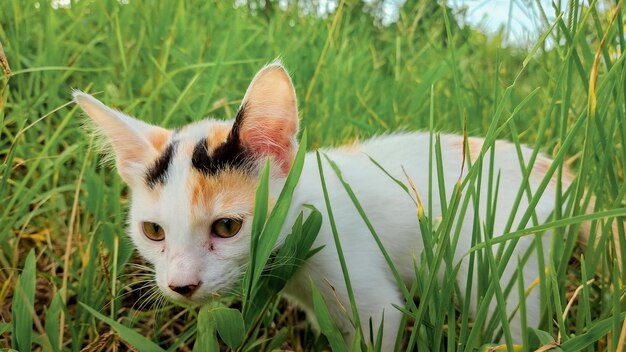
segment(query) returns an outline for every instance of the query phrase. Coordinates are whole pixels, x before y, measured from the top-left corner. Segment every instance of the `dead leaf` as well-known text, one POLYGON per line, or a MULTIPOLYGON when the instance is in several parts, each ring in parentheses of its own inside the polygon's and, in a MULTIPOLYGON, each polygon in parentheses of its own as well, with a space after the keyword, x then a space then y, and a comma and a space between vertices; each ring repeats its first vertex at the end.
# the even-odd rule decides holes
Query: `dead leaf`
POLYGON ((10 76, 11 74, 11 70, 9 66, 8 60, 4 52, 3 47, 1 41, 0 44, 0 66, 6 76, 10 76))

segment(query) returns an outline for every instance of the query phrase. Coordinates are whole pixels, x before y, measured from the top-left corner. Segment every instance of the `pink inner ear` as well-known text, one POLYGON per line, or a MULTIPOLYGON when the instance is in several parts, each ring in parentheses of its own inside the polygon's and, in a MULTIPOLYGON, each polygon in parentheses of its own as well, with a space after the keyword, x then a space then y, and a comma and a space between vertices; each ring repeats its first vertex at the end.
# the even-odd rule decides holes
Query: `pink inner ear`
POLYGON ((292 120, 276 118, 261 118, 256 124, 244 124, 240 133, 240 140, 244 146, 258 155, 268 155, 273 157, 275 161, 279 163, 282 171, 285 176, 289 172, 295 155, 296 145, 293 139, 298 127, 292 120))

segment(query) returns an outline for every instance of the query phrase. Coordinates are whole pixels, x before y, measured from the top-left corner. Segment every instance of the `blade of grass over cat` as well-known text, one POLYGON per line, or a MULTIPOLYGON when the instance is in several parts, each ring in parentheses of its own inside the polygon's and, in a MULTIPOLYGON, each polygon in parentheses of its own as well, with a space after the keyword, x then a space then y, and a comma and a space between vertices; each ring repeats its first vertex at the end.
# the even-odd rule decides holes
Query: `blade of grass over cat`
MULTIPOLYGON (((302 212, 293 225, 291 233, 286 236, 279 250, 273 253, 279 234, 282 229, 296 184, 303 165, 306 142, 306 135, 303 135, 299 151, 279 197, 271 213, 267 219, 260 217, 260 213, 255 213, 251 244, 251 262, 245 275, 244 284, 248 289, 243 298, 243 310, 246 333, 243 343, 246 344, 249 338, 257 336, 263 315, 275 298, 277 294, 296 271, 303 261, 317 253, 321 248, 311 249, 322 223, 321 214, 312 206, 304 206, 310 211, 304 223, 302 212)), ((261 181, 257 189, 257 197, 255 201, 262 212, 267 214, 267 208, 269 189, 269 169, 268 164, 262 173, 261 181)), ((229 338, 231 347, 235 346, 233 339, 229 338)), ((238 341, 237 346, 242 344, 238 341)))
POLYGON ((279 233, 282 229, 290 205, 294 190, 302 170, 306 145, 306 133, 303 133, 299 148, 290 171, 279 196, 269 216, 267 218, 269 190, 269 162, 264 166, 255 199, 255 214, 253 220, 251 239, 251 259, 244 277, 243 285, 246 290, 243 300, 243 307, 244 315, 249 319, 253 319, 249 312, 250 302, 247 300, 253 297, 260 277, 271 254, 275 248, 279 233))
POLYGON ((269 195, 269 173, 270 164, 268 159, 262 171, 258 187, 256 191, 255 198, 254 215, 252 223, 250 261, 243 283, 246 290, 246 295, 243 297, 250 297, 252 291, 255 283, 262 268, 256 267, 260 237, 267 219, 269 195))
MULTIPOLYGON (((343 179, 341 172, 337 164, 326 155, 324 157, 331 167, 335 174, 342 184, 345 190, 348 194, 352 202, 371 234, 382 253, 404 297, 411 306, 412 301, 412 297, 409 292, 391 258, 384 246, 380 238, 367 216, 365 212, 349 184, 343 179)), ((412 307, 415 311, 418 308, 413 304, 412 307)))
MULTIPOLYGON (((544 178, 533 196, 527 209, 522 218, 518 227, 522 228, 526 225, 532 214, 532 211, 536 206, 542 193, 547 186, 548 181, 544 176, 544 178)), ((482 319, 486 316, 488 306, 487 301, 488 303, 494 293, 494 289, 493 285, 489 285, 489 287, 485 294, 485 298, 479 308, 476 317, 477 320, 482 319)), ((518 238, 512 238, 503 256, 504 260, 499 265, 498 272, 501 272, 511 256, 516 244, 517 244, 518 238)), ((583 120, 579 119, 573 127, 563 144, 563 149, 559 150, 559 155, 562 155, 567 146, 573 141, 573 137, 577 128, 581 126, 583 120)), ((474 329, 468 338, 470 341, 474 341, 478 337, 478 333, 477 329, 474 329)), ((548 169, 546 173, 551 175, 556 169, 557 165, 553 163, 548 169)), ((499 236, 495 241, 502 241, 503 236, 499 236)))
POLYGON ((342 246, 336 226, 335 220, 325 179, 322 162, 319 151, 316 151, 316 157, 321 184, 325 202, 328 219, 330 224, 336 249, 340 263, 343 276, 347 289, 351 307, 352 315, 357 333, 361 333, 361 322, 354 297, 354 293, 349 274, 342 248, 342 246))
POLYGON ((445 175, 443 169, 443 162, 441 150, 441 138, 439 134, 436 134, 435 139, 434 146, 435 154, 435 159, 434 159, 436 167, 435 169, 437 173, 437 182, 439 193, 439 199, 441 206, 441 210, 442 214, 446 214, 448 211, 448 200, 445 187, 446 183, 444 177, 445 175))
POLYGON ((316 208, 310 207, 310 213, 305 221, 302 220, 303 214, 301 213, 293 226, 292 231, 286 238, 282 246, 273 259, 272 267, 267 275, 267 285, 275 292, 279 292, 285 285, 287 281, 296 271, 303 264, 304 260, 309 258, 323 248, 310 249, 320 230, 322 223, 322 215, 316 208))
POLYGON ((482 242, 471 248, 466 255, 486 247, 518 239, 521 237, 544 231, 553 228, 563 227, 584 222, 600 219, 609 218, 613 218, 619 216, 626 216, 626 208, 619 208, 590 214, 578 215, 567 219, 563 219, 547 222, 543 224, 511 232, 497 237, 493 239, 488 243, 482 242))
POLYGON ((259 281, 249 297, 244 297, 246 304, 244 312, 244 319, 247 332, 244 341, 244 345, 252 338, 258 335, 262 319, 279 292, 294 274, 305 260, 319 252, 323 247, 311 249, 321 227, 321 215, 313 206, 304 206, 311 211, 306 220, 302 223, 302 212, 298 217, 292 228, 291 233, 287 235, 281 247, 272 257, 259 281))
POLYGON ((590 293, 590 289, 589 285, 592 281, 587 278, 589 278, 587 266, 586 261, 582 254, 581 268, 582 290, 581 297, 579 302, 582 302, 582 306, 577 315, 576 320, 577 330, 577 334, 581 333, 588 328, 591 324, 591 310, 590 293))
POLYGON ((369 160, 375 165, 382 171, 384 172, 386 176, 393 180, 396 184, 404 190, 406 194, 410 196, 410 197, 416 205, 417 207, 417 200, 412 197, 408 187, 401 181, 393 176, 378 162, 370 156, 368 156, 369 160))
MULTIPOLYGON (((275 247, 276 241, 282 228, 290 206, 294 191, 302 171, 307 142, 306 131, 303 132, 298 151, 293 162, 291 169, 284 184, 280 194, 274 205, 270 214, 264 225, 262 232, 257 235, 258 239, 253 239, 256 243, 254 259, 254 272, 252 273, 250 286, 254 286, 260 274, 260 271, 265 265, 275 247)), ((267 191, 264 185, 263 193, 267 191)), ((253 233, 252 238, 256 237, 253 233)))
MULTIPOLYGON (((450 233, 456 215, 461 205, 462 191, 462 187, 460 182, 456 182, 449 200, 445 211, 442 210, 443 215, 440 223, 433 226, 434 230, 432 239, 436 250, 434 252, 433 262, 430 266, 420 296, 427 302, 439 302, 439 291, 436 287, 441 266, 445 261, 444 268, 447 273, 451 274, 455 271, 448 267, 449 263, 447 258, 450 248, 450 237, 444 234, 450 233)), ((429 306, 421 303, 414 315, 415 326, 429 325, 429 306)), ((440 144, 437 137, 435 141, 435 159, 442 159, 440 144)), ((439 184, 444 183, 442 170, 436 170, 439 184)), ((411 343, 407 348, 412 348, 411 343)))
POLYGON ((506 345, 508 350, 513 350, 513 342, 510 330, 506 308, 507 306, 500 282, 500 276, 498 272, 495 260, 490 243, 492 239, 488 234, 485 240, 486 247, 487 247, 485 252, 491 273, 490 277, 491 279, 491 285, 494 286, 497 305, 497 313, 499 316, 505 338, 506 345))
MULTIPOLYGON (((541 137, 537 139, 536 143, 529 160, 525 160, 520 146, 521 144, 518 138, 516 123, 512 118, 507 121, 511 131, 512 139, 515 145, 520 168, 524 174, 522 184, 519 189, 515 198, 514 205, 508 219, 505 229, 508 233, 512 225, 515 218, 513 214, 517 213, 523 198, 524 193, 528 201, 532 201, 532 193, 530 185, 530 179, 533 168, 537 162, 537 158, 540 147, 543 142, 541 137)), ((535 239, 534 249, 530 247, 527 253, 535 250, 537 254, 537 265, 540 269, 546 266, 544 258, 544 251, 549 251, 550 249, 544 249, 541 240, 541 235, 537 235, 535 239)), ((547 290, 546 286, 547 282, 544 270, 539 270, 540 287, 539 288, 541 296, 545 298, 547 290)), ((543 119, 539 129, 539 136, 543 135, 548 125, 548 119, 543 119)), ((561 201, 558 197, 555 203, 556 208, 555 212, 562 208, 561 201)), ((539 224, 535 210, 532 214, 533 225, 539 224)), ((552 162, 561 165, 558 170, 562 170, 562 160, 557 159, 552 162)), ((505 292, 509 292, 512 288, 513 280, 506 288, 505 292)), ((557 232, 554 237, 559 238, 557 232)), ((499 250, 498 255, 503 254, 499 250)))

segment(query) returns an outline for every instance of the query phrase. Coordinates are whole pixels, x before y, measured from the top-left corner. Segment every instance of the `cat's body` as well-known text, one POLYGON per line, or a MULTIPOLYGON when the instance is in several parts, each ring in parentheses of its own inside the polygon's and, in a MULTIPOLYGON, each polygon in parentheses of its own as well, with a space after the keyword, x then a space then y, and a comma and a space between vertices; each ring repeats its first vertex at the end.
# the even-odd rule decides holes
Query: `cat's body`
MULTIPOLYGON (((321 151, 338 166, 344 179, 353 190, 407 286, 411 287, 415 277, 412 253, 419 258, 425 246, 420 234, 416 205, 409 195, 384 172, 408 184, 406 174, 412 180, 425 208, 432 207, 434 219, 442 215, 436 169, 432 176, 432 203, 428 203, 430 133, 406 133, 379 137, 357 144, 321 151), (385 171, 373 163, 370 157, 375 160, 385 171)), ((391 271, 372 235, 340 181, 328 163, 324 162, 324 174, 336 223, 357 303, 364 324, 363 331, 369 331, 368 318, 372 317, 375 328, 384 314, 385 350, 390 350, 402 314, 391 305, 404 306, 405 302, 391 271)), ((326 249, 310 259, 285 288, 284 293, 308 309, 312 309, 308 282, 312 279, 324 294, 326 302, 335 302, 338 298, 343 308, 350 305, 329 222, 325 220, 315 246, 325 245, 326 249)), ((493 236, 503 234, 523 177, 514 144, 498 141, 493 168, 501 173, 497 203, 497 213, 493 236)), ((306 157, 301 180, 294 195, 292 212, 287 224, 292 224, 303 204, 311 204, 320 209, 325 209, 316 156, 310 152, 306 157)), ((446 198, 448 203, 461 172, 467 173, 467 165, 463 168, 463 137, 456 135, 440 135, 446 198)), ((454 265, 461 261, 458 278, 462 295, 467 297, 464 286, 468 272, 469 257, 462 258, 471 248, 473 207, 466 214, 455 254, 454 265)), ((549 187, 535 209, 539 223, 544 223, 554 207, 555 188, 549 187)), ((537 288, 530 293, 527 305, 528 325, 537 327, 540 317, 539 292, 537 288)), ((351 330, 351 311, 342 309, 339 304, 331 304, 335 320, 347 333, 351 330)), ((532 191, 536 190, 547 169, 540 167, 551 164, 549 159, 539 155, 536 169, 529 181, 532 191)), ((536 258, 532 257, 524 269, 524 281, 527 288, 539 275, 536 258)), ((488 180, 488 168, 484 167, 482 187, 483 192, 479 219, 486 219, 488 180)), ((514 257, 523 254, 534 240, 533 235, 520 239, 514 257)), ((477 156, 482 146, 483 139, 469 138, 470 156, 477 156)), ((514 289, 507 300, 507 310, 510 314, 518 303, 518 294, 514 289)), ((502 278, 503 285, 509 282, 516 269, 516 259, 507 268, 502 278)), ((529 205, 525 196, 520 202, 513 230, 529 205)), ((511 324, 514 339, 521 341, 520 320, 515 318, 511 324)), ((530 160, 533 151, 522 146, 523 159, 530 160)), ((547 233, 543 238, 546 255, 551 240, 547 233)), ((482 162, 489 166, 489 155, 482 162)), ((444 270, 440 270, 439 276, 442 281, 444 270)), ((473 297, 472 311, 477 297, 473 297)))
MULTIPOLYGON (((115 151, 118 171, 132 189, 129 233, 142 255, 155 265, 157 284, 166 296, 179 301, 201 302, 227 291, 240 278, 249 259, 249 241, 255 190, 258 183, 259 170, 268 156, 272 162, 271 190, 274 200, 291 166, 297 145, 298 117, 294 91, 289 77, 280 64, 275 63, 266 67, 258 73, 248 90, 234 122, 207 120, 172 131, 146 124, 110 109, 85 93, 75 92, 75 99, 96 124, 96 130, 105 136, 115 151)), ((405 133, 390 135, 340 148, 323 150, 323 164, 331 203, 364 330, 369 331, 368 321, 371 316, 376 330, 384 312, 384 351, 392 350, 402 313, 391 305, 404 306, 404 300, 383 255, 334 172, 325 160, 326 156, 335 162, 354 191, 408 287, 415 278, 413 257, 420 258, 424 245, 420 232, 415 202, 404 190, 368 158, 373 159, 398 180, 408 181, 402 169, 414 183, 426 209, 432 208, 433 219, 442 215, 436 170, 432 175, 432 204, 428 203, 430 134, 426 133, 405 133)), ((324 221, 315 246, 325 245, 324 249, 308 260, 287 285, 283 294, 298 302, 307 312, 312 310, 310 288, 311 280, 317 284, 336 322, 350 340, 352 334, 350 305, 328 218, 324 215, 324 221)), ((513 144, 497 141, 493 170, 500 173, 496 218, 493 228, 493 236, 502 235, 523 177, 517 151, 513 144)), ((306 157, 301 179, 295 191, 291 211, 285 225, 284 236, 305 204, 311 204, 326 215, 316 156, 310 152, 306 157)), ((441 135, 441 145, 446 197, 448 201, 463 168, 463 136, 441 135)), ((461 259, 471 247, 473 211, 470 206, 463 223, 454 263, 462 262, 458 275, 459 282, 464 283, 467 277, 468 258, 461 259)), ((551 181, 535 211, 539 223, 544 222, 553 209, 556 183, 551 181)), ((539 155, 528 180, 533 192, 543 178, 551 162, 539 155)), ((529 326, 536 326, 540 318, 538 290, 532 290, 526 303, 529 326)), ((538 277, 538 261, 534 253, 524 268, 525 287, 538 277)), ((515 263, 533 240, 533 235, 521 238, 510 263, 515 263)), ((482 146, 482 139, 468 139, 470 159, 476 160, 482 146)), ((484 176, 479 219, 485 219, 488 177, 484 176)), ((507 300, 507 312, 512 312, 518 304, 517 289, 513 289, 507 300)), ((527 197, 522 198, 512 229, 527 208, 527 197)), ((514 318, 511 324, 515 340, 520 340, 519 318, 514 318)), ((516 264, 511 264, 505 270, 501 281, 508 282, 516 264)), ((467 293, 461 283, 462 296, 476 301, 475 292, 467 293)), ((531 150, 523 147, 521 151, 526 163, 530 158, 531 150)), ((543 238, 546 255, 550 237, 547 233, 543 238)), ((488 153, 483 165, 490 165, 488 153)), ((571 179, 562 180, 566 186, 571 179)))

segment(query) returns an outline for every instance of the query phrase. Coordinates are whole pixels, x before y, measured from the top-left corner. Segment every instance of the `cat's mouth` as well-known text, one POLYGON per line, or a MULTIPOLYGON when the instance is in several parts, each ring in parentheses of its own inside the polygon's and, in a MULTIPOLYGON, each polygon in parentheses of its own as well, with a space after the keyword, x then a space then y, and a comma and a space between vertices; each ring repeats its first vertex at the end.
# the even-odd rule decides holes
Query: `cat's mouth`
POLYGON ((184 290, 174 290, 168 287, 160 287, 160 289, 167 298, 175 303, 183 305, 202 305, 221 298, 233 290, 224 282, 219 282, 219 283, 211 285, 213 287, 208 287, 208 285, 203 284, 193 290, 193 292, 188 292, 184 290))
POLYGON ((202 305, 222 298, 225 296, 240 296, 241 292, 243 273, 235 270, 227 270, 229 271, 216 273, 201 273, 197 276, 200 280, 193 284, 183 281, 183 283, 176 286, 172 285, 176 277, 168 277, 168 275, 155 275, 155 281, 162 294, 169 300, 177 304, 184 305, 202 305))

